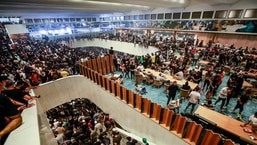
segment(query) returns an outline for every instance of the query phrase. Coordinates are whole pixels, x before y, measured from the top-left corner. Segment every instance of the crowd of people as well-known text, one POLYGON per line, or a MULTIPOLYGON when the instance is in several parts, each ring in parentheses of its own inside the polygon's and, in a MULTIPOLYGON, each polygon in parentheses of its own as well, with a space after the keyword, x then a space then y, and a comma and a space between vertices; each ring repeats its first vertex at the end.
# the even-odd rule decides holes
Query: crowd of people
MULTIPOLYGON (((198 103, 198 92, 202 91, 207 99, 211 100, 215 95, 219 95, 214 105, 222 100, 221 110, 228 105, 230 97, 239 97, 238 102, 233 111, 239 108, 241 113, 248 99, 242 96, 242 85, 245 78, 242 72, 257 68, 256 59, 251 55, 246 55, 255 51, 255 48, 235 48, 232 44, 230 48, 226 48, 218 43, 209 42, 204 49, 197 49, 198 41, 190 39, 179 43, 172 37, 165 38, 161 37, 142 36, 138 37, 128 33, 104 38, 114 40, 134 43, 135 45, 150 46, 155 46, 160 49, 156 53, 148 54, 141 56, 136 56, 110 50, 99 48, 72 48, 65 44, 70 43, 70 39, 60 39, 53 41, 46 41, 31 39, 15 39, 11 44, 2 24, 1 35, 0 41, 1 49, 0 71, 1 77, 1 97, 4 103, 0 110, 1 120, 1 127, 0 138, 2 138, 12 130, 21 124, 20 112, 27 107, 33 106, 30 101, 41 96, 30 96, 29 90, 34 88, 39 84, 54 80, 58 78, 79 73, 78 64, 84 61, 109 54, 114 56, 115 71, 121 71, 123 77, 133 79, 137 71, 141 76, 146 76, 143 70, 149 68, 167 74, 178 76, 178 79, 184 79, 199 84, 204 81, 202 88, 198 88, 190 93, 191 101, 186 108, 186 111, 191 104, 194 109, 195 104, 198 103), (234 72, 230 77, 226 87, 222 89, 219 93, 216 92, 222 81, 224 69, 226 65, 231 67, 234 72), (208 67, 204 68, 199 64, 199 60, 209 61, 208 67), (13 121, 13 126, 5 131, 6 127, 13 121), (6 107, 9 103, 13 107, 6 109, 6 107), (208 71, 203 75, 204 69, 208 71), (5 117, 9 118, 7 121, 5 117)), ((99 134, 104 131, 102 123, 109 117, 104 116, 98 125, 101 129, 95 131, 94 117, 91 114, 97 110, 78 109, 74 112, 74 105, 67 104, 56 110, 63 110, 60 114, 70 115, 70 118, 60 118, 57 113, 49 112, 50 122, 54 125, 55 119, 61 122, 56 124, 53 128, 56 129, 56 135, 57 139, 60 143, 64 143, 66 139, 70 142, 74 142, 75 137, 75 142, 79 142, 89 137, 92 142, 95 135, 98 140, 106 140, 106 134, 99 134), (69 137, 64 139, 63 133, 68 128, 62 127, 70 123, 69 130, 69 137), (83 130, 84 133, 80 134, 75 133, 83 130), (73 109, 67 112, 64 111, 65 106, 67 110, 73 109), (77 121, 79 117, 84 119, 77 121), (77 113, 73 115, 70 113, 77 113)), ((174 100, 178 89, 173 81, 171 86, 168 89, 168 96, 174 100)), ((194 89, 187 86, 190 91, 194 89)), ((209 101, 207 105, 212 105, 209 101)), ((91 37, 86 38, 92 40, 91 37)))

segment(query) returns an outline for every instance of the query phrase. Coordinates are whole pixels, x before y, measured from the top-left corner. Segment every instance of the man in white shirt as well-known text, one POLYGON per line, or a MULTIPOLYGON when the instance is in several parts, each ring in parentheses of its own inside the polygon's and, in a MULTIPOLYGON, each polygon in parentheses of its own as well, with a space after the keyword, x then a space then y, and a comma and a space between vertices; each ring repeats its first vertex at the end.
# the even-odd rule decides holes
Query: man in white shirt
POLYGON ((200 93, 200 88, 198 87, 194 90, 196 91, 192 91, 189 95, 190 99, 189 97, 189 101, 185 109, 184 110, 185 113, 189 106, 193 106, 191 108, 191 112, 190 113, 192 114, 194 109, 197 103, 198 105, 199 103, 200 99, 200 95, 199 91, 200 93))
POLYGON ((214 104, 215 106, 218 102, 222 101, 220 108, 221 112, 224 112, 223 107, 227 98, 228 95, 230 91, 230 88, 229 87, 226 87, 222 88, 220 92, 219 97, 215 103, 214 104))

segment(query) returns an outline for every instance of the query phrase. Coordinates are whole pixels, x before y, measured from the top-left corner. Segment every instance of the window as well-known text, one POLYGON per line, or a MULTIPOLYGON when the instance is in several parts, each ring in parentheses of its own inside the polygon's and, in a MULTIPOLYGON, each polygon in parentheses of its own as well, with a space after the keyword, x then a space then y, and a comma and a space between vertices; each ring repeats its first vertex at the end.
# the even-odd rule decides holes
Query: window
POLYGON ((76 18, 76 22, 80 22, 81 20, 81 18, 76 18))
POLYGON ((245 13, 244 18, 257 18, 257 9, 247 9, 245 13))
POLYGON ((139 20, 144 20, 144 15, 139 15, 139 20))
POLYGON ((63 22, 63 19, 61 18, 57 18, 57 22, 63 22))
POLYGON ((87 18, 87 21, 90 22, 91 20, 91 18, 87 18))
POLYGON ((201 18, 206 19, 212 19, 213 17, 213 15, 214 11, 204 11, 203 13, 203 17, 201 18))
POLYGON ((124 20, 129 20, 129 16, 124 16, 124 20))
POLYGON ((145 20, 149 20, 151 16, 150 14, 146 14, 145 16, 145 20))
POLYGON ((41 23, 41 19, 34 19, 34 22, 37 23, 41 23))
POLYGON ((219 19, 226 18, 227 12, 228 11, 222 10, 220 11, 216 11, 215 13, 215 17, 213 17, 219 19))
POLYGON ((154 19, 152 20, 156 19, 156 14, 151 14, 151 19, 154 19))
POLYGON ((171 19, 172 17, 172 13, 165 13, 165 19, 171 19))
POLYGON ((72 22, 75 22, 75 18, 70 18, 71 23, 72 22))
POLYGON ((188 12, 183 12, 182 15, 182 19, 190 19, 190 14, 192 13, 188 12))
POLYGON ((181 13, 173 13, 173 19, 180 19, 181 13))
POLYGON ((192 12, 191 20, 192 19, 200 19, 201 17, 201 12, 192 12))
POLYGON ((139 15, 134 15, 134 20, 139 20, 139 15))
POLYGON ((92 22, 93 20, 95 23, 96 19, 97 18, 92 18, 92 22))
POLYGON ((70 21, 69 18, 64 18, 64 22, 69 22, 70 21))
POLYGON ((48 23, 49 21, 49 19, 45 18, 41 20, 44 22, 42 23, 48 23))
POLYGON ((230 10, 228 17, 229 18, 240 18, 242 16, 243 10, 230 10))
POLYGON ((164 15, 165 14, 158 14, 157 20, 158 19, 163 19, 164 15))

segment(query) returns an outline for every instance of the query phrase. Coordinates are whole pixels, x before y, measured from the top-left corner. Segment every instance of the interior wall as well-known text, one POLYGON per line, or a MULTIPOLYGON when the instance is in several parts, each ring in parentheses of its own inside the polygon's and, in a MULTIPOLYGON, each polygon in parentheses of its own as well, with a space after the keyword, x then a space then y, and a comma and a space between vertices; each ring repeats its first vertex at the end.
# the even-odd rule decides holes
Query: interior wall
POLYGON ((247 46, 251 48, 255 47, 256 49, 257 43, 257 36, 253 35, 244 35, 228 34, 216 34, 216 36, 214 40, 215 42, 219 42, 220 44, 229 45, 229 46, 233 44, 238 48, 241 47, 245 47, 247 46))
POLYGON ((88 98, 98 106, 105 112, 109 113, 111 117, 121 125, 125 129, 134 134, 141 137, 146 137, 149 141, 159 145, 172 145, 170 144, 186 145, 187 143, 180 138, 173 134, 168 130, 162 127, 157 123, 150 119, 122 101, 120 99, 109 93, 107 91, 88 79, 82 76, 72 76, 64 78, 44 84, 40 85, 35 91, 35 95, 41 95, 41 98, 39 98, 39 103, 41 104, 43 111, 45 111, 75 98, 82 97, 88 98))

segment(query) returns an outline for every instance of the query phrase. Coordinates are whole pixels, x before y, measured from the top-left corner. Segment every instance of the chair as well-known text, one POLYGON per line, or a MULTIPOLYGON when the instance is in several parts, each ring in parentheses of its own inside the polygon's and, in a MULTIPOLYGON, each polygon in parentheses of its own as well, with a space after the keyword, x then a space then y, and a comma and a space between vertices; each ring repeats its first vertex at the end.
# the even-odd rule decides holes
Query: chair
POLYGON ((146 83, 149 85, 153 83, 155 81, 149 77, 146 77, 146 83))
POLYGON ((197 144, 198 140, 202 130, 203 130, 203 127, 199 124, 198 124, 195 122, 190 122, 190 123, 185 136, 184 139, 185 141, 192 145, 193 145, 197 144))
POLYGON ((209 130, 207 129, 202 140, 201 141, 201 145, 211 145, 209 144, 214 145, 218 145, 221 139, 221 136, 219 134, 215 133, 211 130, 209 130))
POLYGON ((181 88, 180 91, 180 99, 189 99, 189 90, 185 90, 181 88))
POLYGON ((182 117, 182 115, 181 114, 177 114, 175 120, 174 125, 171 132, 172 132, 177 135, 177 136, 182 137, 182 136, 186 123, 187 120, 186 117, 182 117))
POLYGON ((162 84, 163 83, 159 80, 154 79, 153 81, 153 85, 157 87, 158 88, 160 88, 162 84))

